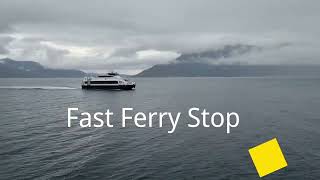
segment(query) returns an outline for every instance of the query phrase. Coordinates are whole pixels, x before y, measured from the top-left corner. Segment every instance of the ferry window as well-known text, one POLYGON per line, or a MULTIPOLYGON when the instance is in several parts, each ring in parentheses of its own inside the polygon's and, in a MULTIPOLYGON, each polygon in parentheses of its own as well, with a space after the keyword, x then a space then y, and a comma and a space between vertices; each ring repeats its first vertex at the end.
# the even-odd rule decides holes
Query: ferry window
POLYGON ((118 84, 118 81, 91 81, 91 84, 118 84))

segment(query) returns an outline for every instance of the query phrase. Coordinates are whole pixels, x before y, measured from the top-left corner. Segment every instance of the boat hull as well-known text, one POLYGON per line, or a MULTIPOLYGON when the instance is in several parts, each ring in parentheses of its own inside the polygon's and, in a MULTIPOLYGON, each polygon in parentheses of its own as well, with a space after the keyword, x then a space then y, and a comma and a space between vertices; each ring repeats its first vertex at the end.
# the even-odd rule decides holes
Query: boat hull
POLYGON ((82 89, 104 89, 109 90, 107 89, 114 90, 131 90, 135 89, 136 84, 135 86, 135 84, 132 84, 128 85, 82 85, 82 89))

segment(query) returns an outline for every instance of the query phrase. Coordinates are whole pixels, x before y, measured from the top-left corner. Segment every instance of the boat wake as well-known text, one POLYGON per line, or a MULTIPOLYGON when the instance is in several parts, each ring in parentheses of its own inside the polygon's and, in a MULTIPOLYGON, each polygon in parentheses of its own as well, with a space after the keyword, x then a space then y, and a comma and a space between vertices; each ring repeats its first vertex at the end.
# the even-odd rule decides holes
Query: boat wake
POLYGON ((32 89, 47 90, 73 90, 78 88, 67 87, 63 87, 51 86, 0 86, 0 89, 22 89, 20 90, 27 89, 32 89))

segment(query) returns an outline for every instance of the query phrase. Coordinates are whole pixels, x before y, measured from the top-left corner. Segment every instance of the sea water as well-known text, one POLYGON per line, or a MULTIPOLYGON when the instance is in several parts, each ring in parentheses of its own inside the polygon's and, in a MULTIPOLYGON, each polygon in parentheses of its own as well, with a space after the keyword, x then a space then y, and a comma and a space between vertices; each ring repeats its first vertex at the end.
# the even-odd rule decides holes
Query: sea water
MULTIPOLYGON (((247 149, 273 138, 277 138, 288 163, 288 167, 265 177, 272 179, 320 179, 320 153, 320 78, 272 77, 265 78, 144 78, 134 79, 137 83, 137 88, 133 91, 82 90, 80 87, 81 79, 0 79, 0 179, 78 179, 82 178, 93 179, 257 179, 258 176, 247 149), (182 112, 193 107, 197 107, 212 112, 237 112, 241 120, 237 128, 232 129, 232 133, 228 134, 221 128, 209 128, 203 127, 191 128, 181 125, 177 126, 174 133, 168 135, 169 123, 164 123, 163 127, 139 128, 132 121, 128 121, 125 128, 121 127, 121 109, 125 107, 133 107, 135 112, 182 112), (77 107, 81 110, 92 113, 109 109, 113 111, 117 120, 114 128, 82 128, 76 125, 68 128, 67 119, 67 107, 77 107)), ((180 123, 187 125, 187 114, 181 114, 180 123)))

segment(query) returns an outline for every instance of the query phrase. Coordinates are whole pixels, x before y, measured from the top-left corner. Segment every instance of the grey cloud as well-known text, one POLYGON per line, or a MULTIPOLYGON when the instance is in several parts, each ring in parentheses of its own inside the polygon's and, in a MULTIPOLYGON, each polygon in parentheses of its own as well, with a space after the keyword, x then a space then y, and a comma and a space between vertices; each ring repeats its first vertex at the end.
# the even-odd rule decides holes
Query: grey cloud
POLYGON ((281 65, 285 64, 298 65, 303 65, 307 64, 312 65, 319 65, 319 54, 318 49, 319 45, 303 44, 293 44, 287 43, 289 44, 282 44, 271 46, 266 47, 258 51, 252 51, 249 53, 244 54, 240 56, 234 56, 227 58, 219 59, 210 63, 221 64, 243 64, 266 65, 281 65))
POLYGON ((69 54, 69 51, 65 49, 58 49, 50 47, 45 47, 46 58, 49 62, 51 64, 57 64, 61 62, 59 62, 65 55, 69 54))
POLYGON ((176 1, 166 0, 158 1, 142 0, 138 1, 124 0, 106 0, 84 1, 74 0, 62 1, 40 0, 1 0, 0 5, 0 32, 8 34, 17 38, 10 44, 9 55, 18 59, 24 59, 29 58, 52 67, 80 68, 94 70, 100 70, 109 67, 126 70, 140 70, 158 63, 166 63, 172 61, 177 57, 173 54, 196 54, 200 52, 213 51, 217 54, 224 52, 221 58, 216 58, 215 62, 236 62, 261 64, 276 63, 309 63, 320 64, 320 53, 315 50, 320 48, 319 40, 320 26, 316 23, 320 14, 319 7, 320 1, 314 0, 305 1, 297 0, 264 0, 260 1, 246 0, 240 1, 226 0, 222 1, 210 0, 199 0, 176 1), (150 56, 150 58, 140 59, 136 56, 138 51, 154 50, 162 52, 174 52, 171 57, 150 56), (44 46, 41 42, 48 42, 57 46, 44 46))
POLYGON ((52 47, 48 45, 40 43, 44 41, 44 39, 34 38, 24 38, 23 39, 12 41, 11 46, 15 47, 11 50, 14 52, 10 54, 12 58, 20 60, 31 60, 36 61, 44 65, 44 66, 53 67, 62 67, 62 69, 65 62, 65 56, 69 54, 69 50, 60 48, 52 47))
POLYGON ((6 33, 14 31, 13 30, 10 26, 9 28, 9 25, 8 25, 3 22, 1 23, 0 24, 0 33, 6 33))
POLYGON ((34 24, 48 23, 53 24, 88 25, 100 27, 105 27, 140 34, 150 33, 195 32, 253 32, 261 32, 279 30, 289 30, 295 28, 295 31, 305 31, 305 27, 313 27, 313 29, 318 31, 319 27, 313 22, 318 15, 319 2, 315 0, 306 1, 302 2, 298 0, 288 0, 284 1, 270 0, 255 2, 251 0, 246 0, 239 2, 235 2, 230 0, 220 1, 205 0, 203 1, 171 1, 167 0, 161 1, 156 1, 142 0, 138 2, 130 1, 106 1, 102 0, 90 1, 80 1, 76 0, 62 1, 38 0, 3 0, 1 3, 2 21, 8 21, 14 23, 29 23, 34 24))
POLYGON ((9 51, 5 48, 1 46, 0 47, 0 54, 7 54, 8 52, 9 51))
POLYGON ((10 42, 14 40, 15 39, 9 36, 0 36, 0 54, 5 55, 9 53, 9 51, 7 47, 7 46, 10 42))
POLYGON ((226 45, 221 48, 217 49, 209 50, 202 52, 183 54, 176 59, 177 61, 182 62, 189 62, 206 61, 210 61, 219 59, 224 58, 229 58, 235 56, 240 56, 244 54, 249 53, 253 51, 259 51, 263 49, 260 47, 255 46, 251 45, 236 44, 234 45, 226 45))

